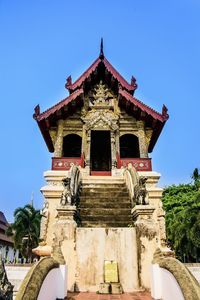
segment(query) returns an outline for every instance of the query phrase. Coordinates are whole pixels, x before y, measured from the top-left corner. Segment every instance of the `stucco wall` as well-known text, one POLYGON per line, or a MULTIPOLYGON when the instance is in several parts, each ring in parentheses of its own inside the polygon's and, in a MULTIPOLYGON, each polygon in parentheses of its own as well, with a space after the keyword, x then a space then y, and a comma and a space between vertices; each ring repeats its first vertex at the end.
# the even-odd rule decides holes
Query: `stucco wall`
POLYGON ((160 268, 158 264, 153 264, 151 268, 151 282, 152 280, 151 287, 151 296, 156 300, 161 300, 159 299, 168 300, 173 300, 171 299, 178 300, 183 300, 185 299, 182 292, 180 287, 177 281, 171 272, 163 268, 160 268))
POLYGON ((42 300, 47 299, 49 300, 62 299, 67 296, 67 280, 66 282, 67 274, 67 267, 64 265, 60 265, 59 268, 54 269, 49 272, 44 280, 38 296, 36 300, 42 300))
POLYGON ((77 228, 76 233, 76 246, 78 263, 77 261, 77 287, 82 291, 99 291, 99 284, 104 282, 104 260, 114 260, 118 262, 120 284, 121 282, 124 292, 133 291, 138 288, 138 277, 137 256, 136 237, 135 228, 108 228, 110 229, 102 228, 77 228))

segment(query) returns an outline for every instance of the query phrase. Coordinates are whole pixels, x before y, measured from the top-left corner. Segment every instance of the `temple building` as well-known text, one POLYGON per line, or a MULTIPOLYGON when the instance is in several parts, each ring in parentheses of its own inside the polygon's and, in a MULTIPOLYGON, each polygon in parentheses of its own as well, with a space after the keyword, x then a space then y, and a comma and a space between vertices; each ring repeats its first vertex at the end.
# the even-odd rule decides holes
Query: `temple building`
POLYGON ((35 109, 34 117, 38 125, 48 149, 52 153, 52 161, 51 170, 45 172, 44 176, 47 183, 41 190, 44 197, 44 204, 41 228, 41 240, 54 251, 56 245, 60 247, 65 261, 68 266, 68 290, 99 291, 105 283, 105 262, 116 262, 118 271, 118 283, 123 291, 135 291, 142 287, 146 288, 150 287, 148 272, 153 255, 157 247, 165 247, 165 220, 161 201, 162 189, 156 186, 161 174, 152 170, 152 163, 149 157, 168 118, 167 109, 164 105, 161 113, 156 111, 136 98, 134 94, 137 87, 136 80, 133 76, 130 83, 125 80, 106 58, 103 51, 103 43, 101 41, 100 54, 92 64, 74 83, 69 75, 65 86, 69 93, 67 97, 42 113, 38 104, 35 109))
POLYGON ((12 238, 6 234, 7 231, 9 227, 9 224, 3 212, 1 210, 0 212, 0 253, 2 258, 6 263, 10 263, 17 262, 18 260, 19 252, 18 250, 14 248, 14 243, 12 238))

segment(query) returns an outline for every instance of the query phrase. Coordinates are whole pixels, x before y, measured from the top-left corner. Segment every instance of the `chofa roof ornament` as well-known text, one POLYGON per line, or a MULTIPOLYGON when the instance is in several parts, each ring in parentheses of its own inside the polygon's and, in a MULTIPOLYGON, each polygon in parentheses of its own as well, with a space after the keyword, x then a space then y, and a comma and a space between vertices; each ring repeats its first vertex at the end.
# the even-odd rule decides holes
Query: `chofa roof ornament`
POLYGON ((103 38, 101 38, 100 48, 100 52, 99 57, 100 59, 104 59, 103 45, 103 38))

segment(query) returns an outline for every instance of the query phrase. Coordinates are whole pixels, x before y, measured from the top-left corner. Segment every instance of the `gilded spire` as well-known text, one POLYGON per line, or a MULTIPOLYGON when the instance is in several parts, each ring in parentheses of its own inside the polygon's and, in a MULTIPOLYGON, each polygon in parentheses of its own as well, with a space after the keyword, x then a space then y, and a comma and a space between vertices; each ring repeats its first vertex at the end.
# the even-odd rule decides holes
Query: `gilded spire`
POLYGON ((103 38, 101 38, 100 51, 99 57, 100 59, 104 59, 103 45, 103 38))

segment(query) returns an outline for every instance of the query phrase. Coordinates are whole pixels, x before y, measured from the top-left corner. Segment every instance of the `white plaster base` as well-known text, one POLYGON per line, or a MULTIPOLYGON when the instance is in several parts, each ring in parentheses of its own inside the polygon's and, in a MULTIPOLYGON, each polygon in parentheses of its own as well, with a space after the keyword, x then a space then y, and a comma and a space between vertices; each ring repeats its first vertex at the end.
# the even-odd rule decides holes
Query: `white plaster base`
POLYGON ((158 300, 162 299, 163 300, 173 300, 171 299, 178 300, 183 300, 185 299, 182 292, 180 287, 174 276, 167 270, 163 268, 160 268, 158 264, 153 264, 151 267, 151 295, 153 299, 158 300))
POLYGON ((60 267, 52 270, 49 272, 44 280, 38 296, 37 300, 41 300, 48 299, 48 300, 63 299, 67 296, 67 267, 64 265, 60 265, 60 267))
POLYGON ((118 264, 120 282, 124 292, 131 292, 136 290, 139 288, 138 279, 137 250, 135 228, 77 228, 76 233, 77 268, 77 278, 76 287, 81 291, 93 291, 95 292, 99 290, 99 285, 104 282, 104 260, 115 260, 118 264))

